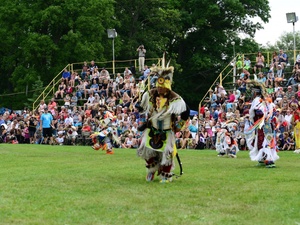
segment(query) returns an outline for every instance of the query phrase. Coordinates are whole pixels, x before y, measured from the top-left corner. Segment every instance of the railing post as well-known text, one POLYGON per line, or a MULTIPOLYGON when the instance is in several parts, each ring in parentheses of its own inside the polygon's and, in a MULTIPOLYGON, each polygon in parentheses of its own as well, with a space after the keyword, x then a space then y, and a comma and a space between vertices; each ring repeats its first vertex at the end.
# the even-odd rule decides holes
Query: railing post
POLYGON ((235 91, 235 87, 236 73, 236 58, 235 56, 233 63, 233 82, 234 88, 233 88, 235 91))

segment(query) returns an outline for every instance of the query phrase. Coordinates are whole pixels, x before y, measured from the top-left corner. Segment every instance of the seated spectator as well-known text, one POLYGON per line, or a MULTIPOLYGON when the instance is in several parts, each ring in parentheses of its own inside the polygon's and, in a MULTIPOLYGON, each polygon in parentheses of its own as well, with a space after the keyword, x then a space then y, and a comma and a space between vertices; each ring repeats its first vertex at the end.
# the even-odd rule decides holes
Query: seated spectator
MULTIPOLYGON (((41 100, 39 106, 38 111, 40 112, 44 112, 44 109, 48 106, 46 105, 44 100, 41 100)), ((11 115, 12 119, 11 117, 10 120, 13 119, 13 115, 12 117, 11 115)))
POLYGON ((78 113, 80 112, 75 112, 75 114, 73 116, 73 123, 75 127, 81 127, 82 125, 82 118, 80 114, 78 113))
POLYGON ((66 118, 64 120, 64 124, 66 127, 69 126, 73 126, 74 125, 74 121, 72 115, 70 113, 66 113, 66 118))
POLYGON ((284 78, 283 68, 281 64, 278 64, 277 69, 277 71, 275 77, 275 81, 280 83, 284 78))
POLYGON ((189 129, 187 127, 187 129, 183 131, 182 138, 180 140, 180 144, 181 148, 179 149, 184 149, 188 148, 191 143, 192 141, 193 143, 193 138, 191 133, 189 129))
POLYGON ((77 129, 75 126, 67 126, 66 129, 66 137, 67 141, 69 141, 72 145, 76 145, 76 140, 78 136, 77 129))
POLYGON ((269 70, 267 74, 266 80, 266 84, 267 88, 268 86, 272 86, 273 87, 275 77, 274 74, 273 70, 269 70))
POLYGON ((282 69, 283 70, 286 66, 288 62, 288 57, 286 53, 284 53, 282 49, 280 49, 278 57, 279 59, 277 66, 278 71, 280 69, 282 69), (281 68, 279 68, 279 65, 281 65, 281 68))
POLYGON ((79 97, 77 97, 75 92, 74 91, 71 95, 71 102, 70 106, 72 107, 76 106, 75 107, 77 106, 78 98, 79 97))
POLYGON ((204 149, 206 146, 206 140, 208 136, 208 134, 204 126, 203 127, 202 125, 201 130, 199 133, 199 142, 198 140, 199 149, 204 149))
POLYGON ((55 97, 57 100, 58 96, 63 99, 64 98, 64 94, 65 92, 66 86, 63 80, 62 79, 60 86, 59 84, 58 89, 55 93, 55 97))
POLYGON ((55 139, 54 138, 55 144, 59 145, 63 145, 65 140, 64 131, 60 131, 59 130, 58 135, 55 139))
POLYGON ((77 75, 76 71, 75 73, 74 71, 71 75, 68 85, 72 87, 75 87, 75 79, 77 75))
POLYGON ((144 67, 144 68, 142 76, 140 76, 140 79, 145 80, 147 79, 151 71, 150 70, 146 64, 144 67))
POLYGON ((84 98, 87 99, 87 95, 91 94, 93 92, 90 90, 91 84, 89 80, 85 82, 84 89, 84 98))
POLYGON ((127 76, 129 76, 129 74, 132 74, 131 70, 128 69, 128 67, 125 67, 124 74, 123 72, 124 77, 127 76))
POLYGON ((84 103, 84 108, 86 109, 94 104, 95 102, 94 103, 95 98, 92 93, 90 93, 86 103, 84 103))
POLYGON ((94 69, 97 68, 98 70, 98 67, 93 59, 90 63, 88 71, 92 73, 93 73, 94 69))
POLYGON ((129 107, 131 103, 131 99, 129 95, 128 96, 127 92, 124 92, 123 96, 122 97, 122 101, 121 106, 124 107, 129 107))
POLYGON ((87 73, 89 69, 89 67, 86 61, 85 61, 83 65, 82 66, 81 76, 81 80, 84 80, 86 77, 87 73))
POLYGON ((71 103, 71 98, 68 92, 64 98, 64 106, 66 107, 70 107, 71 103))
POLYGON ((278 64, 279 60, 279 59, 278 55, 276 51, 275 50, 272 54, 272 62, 270 66, 270 69, 273 70, 275 69, 273 68, 276 68, 278 64))
POLYGON ((264 85, 266 84, 266 77, 265 77, 263 72, 259 72, 258 74, 257 81, 258 82, 264 85))
POLYGON ((115 81, 118 85, 120 82, 121 77, 123 80, 123 78, 120 73, 117 73, 117 75, 115 79, 115 81))
POLYGON ((84 95, 85 85, 89 84, 88 83, 88 82, 84 80, 85 81, 79 81, 79 83, 76 87, 76 95, 78 99, 82 99, 83 93, 84 95))
POLYGON ((53 99, 52 97, 48 104, 48 110, 52 113, 50 114, 54 114, 54 112, 57 106, 57 102, 56 104, 54 97, 53 99))
POLYGON ((91 94, 99 93, 99 86, 96 79, 94 79, 93 82, 88 90, 88 93, 93 93, 91 94))
POLYGON ((114 107, 116 105, 116 101, 117 99, 114 93, 109 94, 111 95, 106 99, 106 104, 110 107, 114 107))
POLYGON ((292 96, 295 96, 295 92, 293 90, 292 86, 288 86, 287 91, 286 93, 285 93, 288 99, 291 99, 292 96))
POLYGON ((125 140, 123 144, 122 145, 121 144, 122 148, 137 148, 138 143, 137 142, 136 138, 134 138, 132 133, 129 133, 127 138, 125 138, 125 140))
POLYGON ((250 57, 246 57, 244 61, 244 69, 248 71, 251 69, 251 62, 249 58, 250 57))
POLYGON ((99 77, 100 80, 109 80, 110 78, 109 72, 103 67, 100 72, 99 77))
POLYGON ((264 57, 260 51, 257 53, 256 60, 254 68, 254 73, 256 74, 257 69, 260 73, 262 70, 263 67, 264 69, 264 59, 265 61, 264 57))
POLYGON ((284 141, 283 145, 282 150, 293 150, 294 148, 294 142, 292 138, 290 137, 288 132, 284 132, 283 135, 283 143, 284 141))
POLYGON ((107 97, 111 95, 111 93, 115 93, 115 89, 113 80, 109 80, 109 82, 106 89, 106 95, 104 96, 108 96, 107 97))
POLYGON ((90 77, 91 83, 94 83, 95 80, 97 84, 99 81, 100 74, 98 70, 98 68, 95 68, 92 73, 90 77))
POLYGON ((191 133, 193 138, 196 139, 196 143, 198 140, 197 134, 198 132, 198 120, 195 116, 192 120, 192 121, 188 128, 191 133))
POLYGON ((68 68, 65 68, 62 74, 62 80, 64 83, 64 84, 68 85, 71 78, 71 73, 66 69, 68 68))

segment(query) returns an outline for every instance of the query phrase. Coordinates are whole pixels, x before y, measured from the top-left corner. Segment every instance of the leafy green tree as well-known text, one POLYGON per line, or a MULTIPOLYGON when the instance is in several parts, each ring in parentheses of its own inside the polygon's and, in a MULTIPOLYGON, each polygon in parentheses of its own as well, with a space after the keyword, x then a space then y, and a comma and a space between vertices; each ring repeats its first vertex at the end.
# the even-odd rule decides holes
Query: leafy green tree
MULTIPOLYGON (((280 34, 279 40, 274 43, 276 44, 273 45, 269 43, 268 42, 266 49, 267 47, 268 51, 272 52, 274 51, 279 52, 280 49, 284 49, 283 50, 288 53, 289 59, 289 61, 292 65, 294 62, 294 33, 292 32, 284 32, 281 36, 280 34)), ((300 32, 298 31, 299 32, 295 32, 295 36, 296 52, 296 57, 300 50, 300 32)))
POLYGON ((0 76, 6 80, 7 84, 1 84, 0 88, 11 92, 23 90, 25 84, 29 84, 29 89, 32 89, 33 82, 39 75, 45 86, 49 83, 57 73, 69 63, 88 60, 106 60, 106 45, 108 45, 106 29, 114 25, 118 22, 112 19, 114 14, 113 2, 109 0, 83 0, 61 1, 52 0, 44 1, 42 0, 30 1, 2 0, 0 8, 0 21, 2 21, 0 31, 0 44, 5 47, 1 48, 0 65, 0 76))
POLYGON ((248 52, 257 47, 256 43, 242 39, 237 35, 242 32, 253 37, 255 31, 262 28, 262 24, 252 22, 251 18, 260 17, 263 22, 268 22, 270 9, 268 1, 254 0, 188 0, 184 1, 174 0, 70 0, 63 1, 51 0, 21 1, 13 0, 2 0, 0 7, 0 43, 2 47, 0 51, 0 75, 7 83, 0 83, 0 91, 12 92, 24 89, 24 85, 29 84, 29 91, 39 75, 44 85, 48 84, 51 79, 69 63, 82 62, 87 60, 104 61, 111 60, 111 43, 106 34, 106 28, 116 28, 119 37, 115 39, 116 59, 126 59, 137 58, 136 47, 143 43, 147 50, 147 58, 161 57, 163 52, 167 52, 167 57, 172 59, 172 65, 176 66, 175 83, 174 88, 192 105, 196 106, 199 100, 218 74, 230 60, 233 54, 231 42, 235 42, 236 52, 248 52))

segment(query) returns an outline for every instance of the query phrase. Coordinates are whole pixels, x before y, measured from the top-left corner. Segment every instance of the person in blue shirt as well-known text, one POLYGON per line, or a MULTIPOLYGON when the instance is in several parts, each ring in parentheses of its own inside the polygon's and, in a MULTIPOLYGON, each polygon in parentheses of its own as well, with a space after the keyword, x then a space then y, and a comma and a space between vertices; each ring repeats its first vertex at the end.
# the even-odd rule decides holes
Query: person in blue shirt
POLYGON ((66 85, 68 84, 71 77, 71 73, 65 68, 63 73, 62 74, 62 79, 66 85))
POLYGON ((40 122, 40 130, 42 130, 42 132, 44 139, 44 143, 47 143, 49 137, 50 139, 50 144, 53 144, 52 128, 52 124, 53 118, 52 114, 48 112, 48 108, 47 107, 44 109, 44 113, 41 115, 40 122))

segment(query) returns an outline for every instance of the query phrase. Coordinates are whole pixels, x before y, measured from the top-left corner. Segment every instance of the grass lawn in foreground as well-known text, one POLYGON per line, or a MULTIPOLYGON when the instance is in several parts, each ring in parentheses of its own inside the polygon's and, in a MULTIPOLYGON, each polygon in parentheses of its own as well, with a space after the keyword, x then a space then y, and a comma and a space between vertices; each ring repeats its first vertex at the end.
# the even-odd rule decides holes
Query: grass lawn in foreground
MULTIPOLYGON (((300 155, 292 152, 279 152, 280 159, 276 162, 277 168, 269 169, 262 167, 256 167, 256 163, 249 160, 248 152, 239 152, 237 159, 217 157, 217 152, 210 150, 179 150, 184 172, 183 176, 168 184, 160 184, 158 178, 149 183, 145 181, 146 172, 143 160, 137 157, 135 149, 115 149, 115 155, 107 155, 102 151, 95 151, 87 146, 73 146, 17 145, 0 144, 0 224, 147 224, 167 225, 172 224, 281 224, 300 224, 300 155)), ((179 173, 179 167, 176 161, 175 173, 179 173)))

